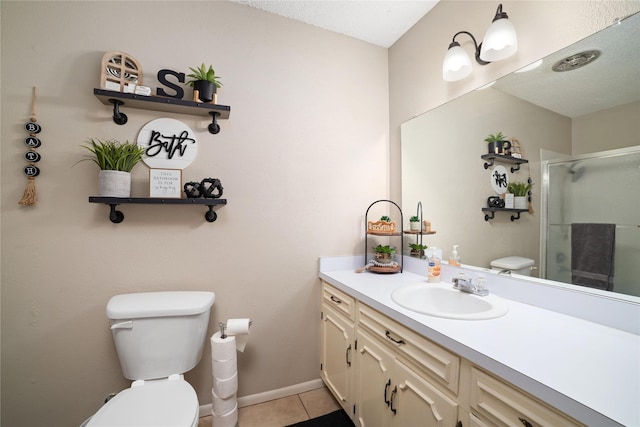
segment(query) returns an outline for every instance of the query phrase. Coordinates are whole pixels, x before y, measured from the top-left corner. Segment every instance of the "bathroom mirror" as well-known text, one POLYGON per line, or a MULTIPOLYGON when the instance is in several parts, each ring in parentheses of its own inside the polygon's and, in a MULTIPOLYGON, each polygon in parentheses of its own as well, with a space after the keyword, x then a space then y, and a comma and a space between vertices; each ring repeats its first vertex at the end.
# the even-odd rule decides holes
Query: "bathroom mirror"
MULTIPOLYGON (((414 214, 418 201, 438 234, 424 237, 426 245, 442 247, 445 261, 453 244, 459 244, 463 264, 486 267, 495 259, 515 255, 534 259, 537 267, 543 265, 541 246, 545 246, 546 230, 540 227, 548 212, 556 209, 551 198, 542 203, 544 183, 540 165, 556 157, 571 161, 598 152, 606 153, 640 145, 640 18, 637 13, 542 60, 542 65, 530 71, 513 73, 498 80, 491 86, 476 90, 401 124, 402 208, 405 216, 414 214), (510 172, 510 181, 533 181, 533 213, 521 213, 521 219, 511 220, 511 213, 496 212, 494 220, 485 221, 481 208, 487 207, 487 197, 496 195, 490 185, 492 166, 485 169, 480 156, 488 152, 484 137, 500 131, 510 138, 516 138, 522 147, 523 157, 530 161, 518 171, 510 172), (568 56, 596 49, 600 55, 592 63, 572 71, 551 72, 552 65, 568 56)), ((616 248, 617 254, 627 259, 640 257, 640 211, 622 227, 624 245, 616 248)), ((633 289, 626 285, 617 296, 640 302, 640 275, 638 271, 633 289)), ((640 167, 634 163, 629 171, 637 180, 640 167)), ((621 198, 640 198, 640 189, 633 194, 620 194, 621 198)), ((532 275, 547 277, 540 269, 532 275)), ((575 287, 576 290, 592 292, 589 288, 575 287)), ((586 194, 586 197, 597 198, 599 194, 586 194)), ((593 291, 613 296, 610 291, 593 291)), ((617 206, 613 204, 607 208, 613 212, 617 206)))

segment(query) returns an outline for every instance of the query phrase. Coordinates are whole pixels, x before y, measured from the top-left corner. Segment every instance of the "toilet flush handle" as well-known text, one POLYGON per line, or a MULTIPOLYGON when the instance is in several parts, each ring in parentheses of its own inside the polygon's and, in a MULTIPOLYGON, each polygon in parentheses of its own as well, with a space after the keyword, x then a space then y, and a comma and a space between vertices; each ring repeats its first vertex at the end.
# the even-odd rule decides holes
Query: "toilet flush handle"
POLYGON ((114 324, 111 326, 111 330, 118 329, 132 329, 133 327, 133 321, 129 320, 131 321, 127 321, 114 324))

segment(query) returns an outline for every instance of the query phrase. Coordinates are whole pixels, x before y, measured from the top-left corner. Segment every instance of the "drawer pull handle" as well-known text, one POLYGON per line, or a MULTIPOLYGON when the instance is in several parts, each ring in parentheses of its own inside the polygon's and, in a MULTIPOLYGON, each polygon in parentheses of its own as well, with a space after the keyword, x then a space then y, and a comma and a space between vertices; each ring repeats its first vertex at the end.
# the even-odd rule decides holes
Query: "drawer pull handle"
POLYGON ((391 405, 390 404, 390 402, 388 398, 387 397, 388 390, 391 384, 391 380, 389 379, 385 386, 384 391, 384 401, 387 406, 391 405))
POLYGON ((391 332, 388 330, 385 331, 385 336, 389 339, 395 343, 403 345, 404 344, 406 344, 404 340, 401 339, 399 340, 394 339, 391 335, 391 332))
POLYGON ((394 396, 396 395, 397 391, 397 386, 396 386, 391 393, 390 402, 390 408, 391 410, 394 414, 395 415, 397 411, 393 406, 394 400, 394 396))
POLYGON ((531 423, 526 420, 527 419, 521 418, 519 416, 519 419, 524 426, 527 427, 533 427, 531 423))
POLYGON ((337 304, 341 304, 342 302, 342 301, 336 298, 332 295, 333 296, 330 296, 331 301, 332 301, 337 304))
POLYGON ((351 345, 350 343, 347 349, 346 348, 345 356, 346 362, 349 367, 351 366, 350 355, 351 349, 351 345))

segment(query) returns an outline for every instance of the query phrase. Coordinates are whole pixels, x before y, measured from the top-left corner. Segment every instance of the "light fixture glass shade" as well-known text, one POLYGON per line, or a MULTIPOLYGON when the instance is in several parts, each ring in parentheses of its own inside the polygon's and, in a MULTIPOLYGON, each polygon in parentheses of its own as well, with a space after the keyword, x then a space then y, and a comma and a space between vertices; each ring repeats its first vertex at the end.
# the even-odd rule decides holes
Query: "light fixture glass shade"
POLYGON ((485 34, 481 47, 480 58, 484 61, 493 62, 508 58, 517 52, 517 35, 514 27, 507 18, 502 18, 494 21, 485 34))
POLYGON ((463 79, 471 74, 472 69, 471 60, 465 50, 457 43, 454 46, 449 48, 445 56, 443 63, 443 79, 446 81, 455 81, 463 79))

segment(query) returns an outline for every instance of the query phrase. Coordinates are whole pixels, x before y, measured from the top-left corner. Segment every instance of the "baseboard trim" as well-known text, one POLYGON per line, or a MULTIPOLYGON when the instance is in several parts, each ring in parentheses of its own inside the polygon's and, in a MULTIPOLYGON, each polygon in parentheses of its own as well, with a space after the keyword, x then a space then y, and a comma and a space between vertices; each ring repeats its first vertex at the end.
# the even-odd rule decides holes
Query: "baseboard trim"
MULTIPOLYGON (((298 394, 324 387, 323 380, 319 378, 310 381, 293 385, 278 389, 241 397, 237 398, 238 408, 244 407, 298 394)), ((203 417, 211 415, 212 407, 212 403, 208 404, 202 405, 199 408, 199 416, 203 417)))

